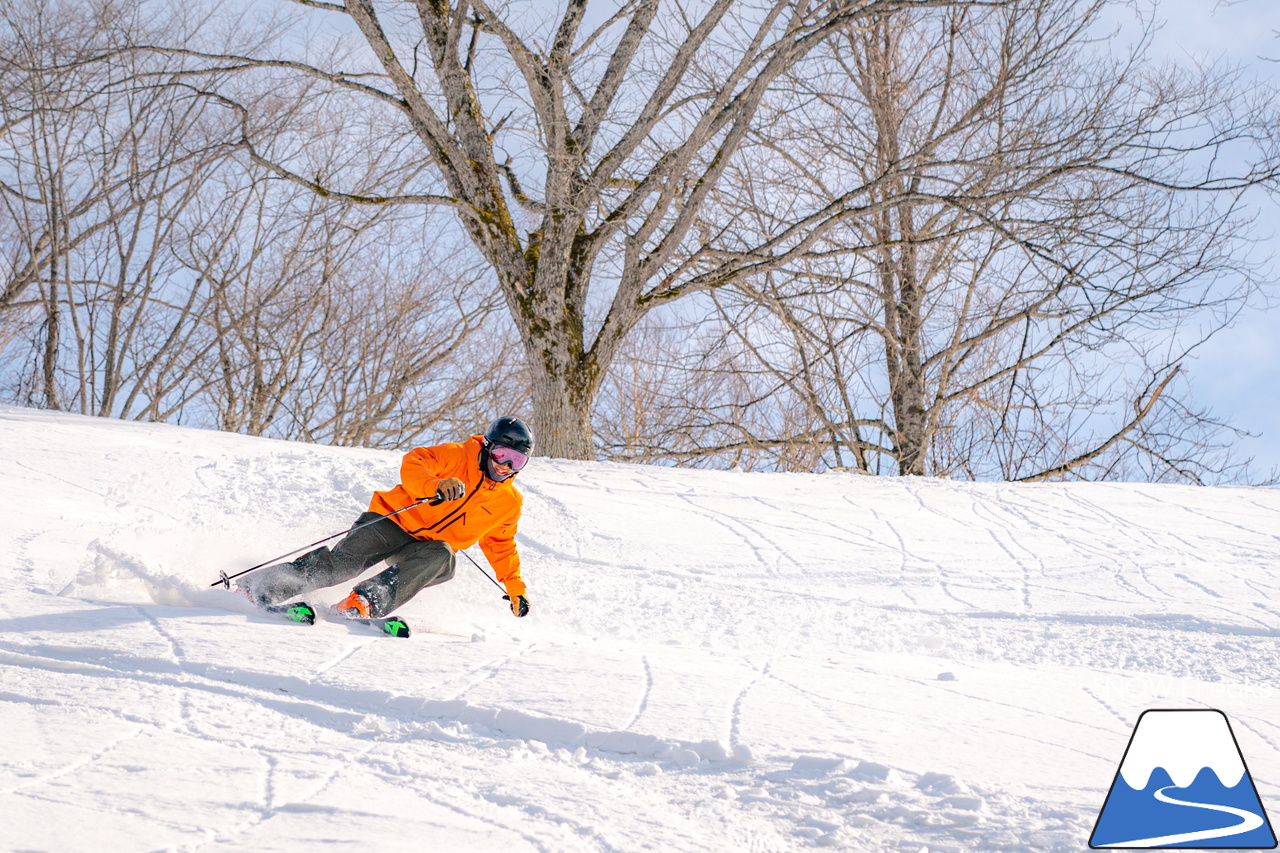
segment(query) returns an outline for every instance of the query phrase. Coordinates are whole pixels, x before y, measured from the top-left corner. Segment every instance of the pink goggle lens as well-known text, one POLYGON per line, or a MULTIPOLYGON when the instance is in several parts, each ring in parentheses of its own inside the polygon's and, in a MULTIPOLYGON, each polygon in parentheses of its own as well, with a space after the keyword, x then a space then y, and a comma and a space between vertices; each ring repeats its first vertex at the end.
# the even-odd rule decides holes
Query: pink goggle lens
POLYGON ((495 464, 509 464, 514 471, 519 471, 525 466, 529 459, 528 455, 511 448, 501 445, 494 445, 490 451, 491 457, 495 464))

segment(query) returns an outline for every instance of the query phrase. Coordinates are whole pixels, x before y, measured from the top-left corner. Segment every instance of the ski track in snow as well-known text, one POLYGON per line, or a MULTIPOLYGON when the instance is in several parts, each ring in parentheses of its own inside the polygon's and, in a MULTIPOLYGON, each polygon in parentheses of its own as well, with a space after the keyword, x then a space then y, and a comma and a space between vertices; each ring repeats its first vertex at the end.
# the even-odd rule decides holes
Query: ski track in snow
POLYGON ((343 652, 331 659, 322 663, 313 670, 313 678, 320 678, 327 671, 343 663, 379 639, 371 637, 361 642, 355 642, 351 644, 343 652))
MULTIPOLYGON (((1207 520, 1242 531, 1255 536, 1271 539, 1280 542, 1280 535, 1272 531, 1258 530, 1208 512, 1199 507, 1187 505, 1160 497, 1158 493, 1148 489, 1143 491, 1143 496, 1154 502, 1175 507, 1180 510, 1207 520)), ((1222 539, 1226 543, 1231 543, 1233 539, 1222 539)))
MULTIPOLYGON (((776 576, 776 567, 772 565, 765 555, 769 553, 779 554, 793 564, 799 566, 799 562, 789 555, 785 548, 779 548, 776 543, 745 526, 742 522, 733 517, 714 511, 703 510, 693 499, 686 495, 679 495, 680 500, 694 512, 716 525, 720 526, 747 548, 765 576, 776 576), (758 545, 752 541, 759 538, 764 544, 758 545)), ((696 567, 692 571, 700 571, 696 567)))
MULTIPOLYGON (((909 554, 907 550, 906 543, 893 524, 886 522, 873 507, 862 507, 862 509, 870 514, 876 522, 886 529, 896 543, 898 570, 897 575, 904 576, 908 573, 909 554)), ((918 603, 909 591, 901 588, 898 593, 912 606, 916 606, 918 603)), ((852 499, 845 497, 846 502, 853 503, 852 499)), ((943 588, 945 589, 945 582, 940 582, 943 588)))
POLYGON ((110 742, 98 749, 88 756, 66 765, 53 772, 9 788, 0 789, 0 795, 8 795, 26 792, 31 789, 45 785, 58 779, 77 772, 104 757, 123 744, 137 737, 143 733, 143 728, 138 728, 126 735, 110 742))
POLYGON ((651 668, 647 656, 641 654, 639 658, 644 674, 645 683, 635 711, 631 717, 620 729, 624 731, 632 730, 643 715, 648 706, 650 697, 654 687, 654 680, 651 668))
POLYGON ((146 619, 148 623, 169 647, 172 663, 181 665, 185 657, 181 644, 172 634, 165 630, 157 618, 146 607, 138 606, 134 608, 146 619))
MULTIPOLYGON (((743 686, 735 697, 732 705, 729 710, 727 743, 731 751, 737 752, 745 745, 741 735, 741 729, 743 713, 743 704, 750 691, 754 687, 761 677, 765 677, 767 671, 768 663, 764 667, 758 670, 743 686)), ((748 659, 743 661, 750 667, 755 669, 748 659)))
POLYGON ((12 538, 12 545, 8 552, 13 554, 13 561, 14 569, 29 575, 36 569, 35 561, 29 555, 29 547, 41 534, 37 531, 33 530, 12 538))
POLYGON ((311 447, 154 425, 138 425, 0 407, 0 441, 12 449, 0 524, 7 595, 0 602, 0 714, 8 747, 0 757, 0 804, 18 850, 254 850, 427 838, 438 849, 521 851, 791 851, 823 847, 861 851, 1075 851, 1083 849, 1136 717, 1148 707, 1219 707, 1231 716, 1260 793, 1280 795, 1280 728, 1271 720, 1280 685, 1280 491, 1153 486, 969 484, 832 475, 762 475, 539 460, 520 476, 527 510, 519 533, 534 614, 513 621, 489 583, 467 571, 404 608, 416 634, 407 641, 355 635, 337 623, 303 627, 253 613, 206 587, 207 579, 346 526, 398 465, 398 454, 311 447))
POLYGON ((463 686, 456 689, 448 698, 456 700, 462 699, 475 688, 498 677, 511 662, 519 657, 530 654, 536 650, 538 644, 529 644, 524 646, 515 653, 502 655, 462 675, 463 686))

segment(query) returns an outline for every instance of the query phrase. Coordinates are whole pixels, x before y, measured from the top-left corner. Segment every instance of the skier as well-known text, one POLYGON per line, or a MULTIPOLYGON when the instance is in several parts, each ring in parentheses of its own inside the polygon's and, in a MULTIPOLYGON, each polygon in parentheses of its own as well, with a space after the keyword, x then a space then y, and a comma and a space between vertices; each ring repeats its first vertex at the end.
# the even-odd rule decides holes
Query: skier
POLYGON ((533 453, 534 435, 518 417, 500 417, 483 433, 461 442, 414 448, 402 459, 400 483, 390 490, 374 492, 368 511, 358 517, 351 531, 334 548, 320 547, 289 562, 266 567, 237 581, 237 587, 261 607, 276 605, 313 590, 351 580, 379 561, 387 560, 388 568, 359 584, 334 609, 353 618, 381 618, 392 612, 425 588, 450 580, 454 575, 456 551, 478 543, 504 587, 514 616, 523 618, 529 610, 515 539, 523 499, 512 481, 533 453))

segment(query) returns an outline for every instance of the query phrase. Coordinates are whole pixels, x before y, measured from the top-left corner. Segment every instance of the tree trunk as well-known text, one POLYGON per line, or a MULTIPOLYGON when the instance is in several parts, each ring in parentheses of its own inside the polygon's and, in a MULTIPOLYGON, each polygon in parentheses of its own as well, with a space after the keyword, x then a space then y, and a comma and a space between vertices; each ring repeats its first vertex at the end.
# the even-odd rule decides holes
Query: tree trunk
POLYGON ((535 367, 532 385, 534 407, 530 425, 534 432, 536 440, 535 452, 539 456, 586 460, 593 459, 595 455, 591 418, 593 392, 582 389, 580 381, 575 381, 575 377, 535 367))
MULTIPOLYGON (((920 279, 913 207, 909 201, 899 201, 881 212, 877 225, 879 249, 879 278, 884 307, 885 355, 893 422, 892 441, 899 475, 925 475, 925 462, 930 439, 925 402, 923 338, 923 288, 920 279)), ((866 91, 871 98, 876 132, 874 151, 877 169, 887 173, 897 168, 902 158, 902 113, 898 106, 897 76, 901 60, 899 54, 901 31, 889 16, 878 16, 865 42, 869 70, 866 91)), ((907 196, 914 188, 905 176, 898 175, 886 188, 890 198, 907 196)))
POLYGON ((46 298, 46 324, 42 368, 42 386, 45 407, 54 411, 61 411, 56 376, 56 369, 60 340, 60 333, 58 295, 56 278, 57 270, 56 264, 51 264, 52 270, 46 298))
POLYGON ((531 426, 535 434, 537 455, 569 459, 588 460, 595 458, 594 437, 591 424, 593 402, 599 387, 600 366, 595 354, 585 351, 581 312, 567 309, 562 295, 572 287, 564 282, 570 275, 555 258, 545 256, 536 273, 543 284, 518 301, 518 310, 512 312, 521 328, 527 361, 530 371, 532 398, 531 426), (561 281, 545 281, 558 277, 561 281))
MULTIPOLYGON (((898 254, 896 268, 891 273, 897 288, 896 304, 892 306, 896 331, 896 380, 891 383, 891 396, 893 407, 899 475, 924 475, 926 471, 926 454, 929 442, 925 396, 921 325, 922 321, 922 291, 917 278, 915 249, 910 242, 905 242, 898 254)), ((905 221, 901 225, 903 232, 909 232, 910 209, 904 205, 901 215, 905 221)))
POLYGON ((51 207, 50 221, 55 235, 50 260, 49 280, 45 307, 46 311, 46 330, 43 355, 42 373, 44 400, 45 407, 54 411, 61 411, 56 375, 56 368, 60 343, 60 321, 58 299, 59 253, 58 237, 61 225, 58 219, 58 208, 56 201, 51 207))

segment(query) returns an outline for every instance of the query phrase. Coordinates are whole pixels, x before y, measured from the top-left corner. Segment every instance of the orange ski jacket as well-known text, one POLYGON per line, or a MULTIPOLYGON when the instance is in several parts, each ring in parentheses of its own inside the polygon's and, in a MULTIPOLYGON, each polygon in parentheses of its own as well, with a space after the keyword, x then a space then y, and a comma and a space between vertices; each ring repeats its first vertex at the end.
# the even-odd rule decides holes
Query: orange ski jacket
POLYGON ((391 490, 374 492, 369 510, 384 515, 406 507, 421 499, 434 497, 442 480, 452 477, 462 480, 467 488, 463 498, 433 506, 424 503, 391 517, 406 532, 418 539, 445 541, 455 552, 469 547, 478 541, 496 576, 513 598, 525 594, 526 588, 520 573, 520 562, 515 542, 518 521, 522 510, 522 496, 514 486, 514 477, 502 482, 496 482, 484 476, 480 469, 481 436, 473 436, 466 441, 412 449, 402 460, 399 484, 391 490))

